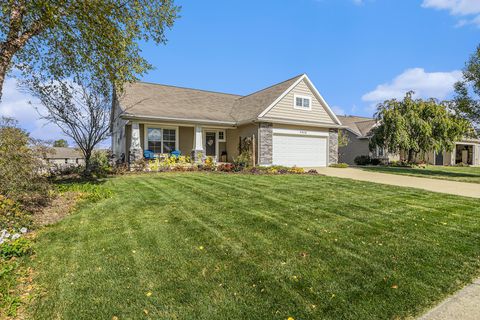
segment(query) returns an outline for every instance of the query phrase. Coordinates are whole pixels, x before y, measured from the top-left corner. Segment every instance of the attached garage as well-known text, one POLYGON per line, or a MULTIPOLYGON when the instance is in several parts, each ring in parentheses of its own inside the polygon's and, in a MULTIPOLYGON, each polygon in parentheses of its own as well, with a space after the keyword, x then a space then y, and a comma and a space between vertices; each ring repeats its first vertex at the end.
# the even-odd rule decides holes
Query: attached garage
POLYGON ((325 167, 329 164, 327 160, 328 154, 328 133, 319 131, 298 130, 274 128, 273 132, 272 161, 273 165, 305 167, 325 167))

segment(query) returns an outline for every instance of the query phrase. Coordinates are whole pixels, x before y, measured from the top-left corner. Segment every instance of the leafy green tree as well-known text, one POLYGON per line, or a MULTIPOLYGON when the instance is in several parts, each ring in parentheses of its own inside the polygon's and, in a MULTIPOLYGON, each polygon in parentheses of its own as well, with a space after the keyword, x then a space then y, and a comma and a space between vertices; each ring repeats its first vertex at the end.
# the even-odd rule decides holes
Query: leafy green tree
POLYGON ((68 142, 64 139, 58 139, 60 140, 55 140, 53 143, 53 147, 68 147, 68 142))
POLYGON ((470 121, 476 129, 478 134, 480 134, 480 44, 473 55, 472 54, 463 72, 463 80, 455 84, 455 90, 456 94, 453 105, 453 109, 461 116, 470 121))
POLYGON ((167 28, 171 28, 178 14, 179 7, 175 5, 173 0, 97 0, 93 1, 81 0, 1 0, 0 5, 0 101, 6 73, 12 68, 19 69, 25 78, 32 74, 43 74, 46 79, 68 78, 80 71, 101 80, 101 87, 106 88, 113 83, 118 89, 126 82, 134 80, 151 67, 145 59, 141 57, 138 42, 144 40, 152 40, 156 43, 166 43, 165 32, 167 28))
POLYGON ((375 117, 378 124, 372 131, 373 136, 370 141, 370 147, 372 150, 377 146, 387 149, 391 153, 398 153, 404 151, 408 153, 408 161, 413 162, 414 158, 420 153, 425 153, 434 150, 439 152, 443 150, 449 151, 453 150, 454 143, 466 135, 471 134, 471 126, 469 122, 461 117, 449 111, 445 103, 440 103, 434 99, 425 100, 412 98, 414 92, 408 92, 403 100, 399 101, 395 99, 388 100, 378 105, 375 117))

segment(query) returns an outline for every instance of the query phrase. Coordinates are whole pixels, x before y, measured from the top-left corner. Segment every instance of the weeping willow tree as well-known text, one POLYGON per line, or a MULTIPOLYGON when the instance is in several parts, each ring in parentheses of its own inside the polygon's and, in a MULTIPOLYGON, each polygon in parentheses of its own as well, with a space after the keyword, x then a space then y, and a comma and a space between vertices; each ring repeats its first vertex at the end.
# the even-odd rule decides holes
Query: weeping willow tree
POLYGON ((403 100, 388 100, 378 105, 375 116, 377 124, 372 131, 372 137, 370 141, 370 147, 372 151, 376 146, 387 149, 389 153, 399 153, 403 151, 407 152, 408 156, 408 162, 412 162, 418 154, 428 152, 434 150, 438 152, 443 150, 448 151, 452 151, 454 147, 454 143, 467 135, 472 135, 472 127, 469 121, 458 115, 450 111, 447 103, 441 103, 434 99, 430 99, 426 100, 413 98, 414 92, 408 92, 403 100))

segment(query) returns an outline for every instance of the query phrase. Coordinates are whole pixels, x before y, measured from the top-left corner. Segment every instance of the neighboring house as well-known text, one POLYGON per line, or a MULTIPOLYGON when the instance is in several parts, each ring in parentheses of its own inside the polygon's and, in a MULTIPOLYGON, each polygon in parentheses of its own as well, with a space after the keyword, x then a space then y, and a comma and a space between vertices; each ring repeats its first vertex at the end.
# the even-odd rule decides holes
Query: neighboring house
POLYGON ((59 167, 68 166, 75 166, 84 164, 84 157, 82 153, 79 149, 75 148, 61 147, 53 147, 48 149, 48 152, 43 151, 41 155, 42 159, 43 159, 50 165, 54 165, 59 167))
POLYGON ((112 150, 115 157, 129 161, 141 159, 144 150, 150 150, 158 155, 167 154, 177 149, 184 155, 192 155, 195 159, 200 155, 213 157, 220 161, 233 161, 238 155, 239 138, 254 137, 256 147, 255 154, 256 162, 260 165, 277 165, 311 167, 324 167, 338 161, 338 128, 343 126, 307 76, 304 74, 245 96, 140 82, 127 85, 122 95, 113 99, 111 128, 112 134, 112 150))
MULTIPOLYGON (((345 127, 345 131, 349 141, 348 145, 339 148, 339 161, 354 165, 354 158, 361 155, 368 155, 374 158, 382 159, 388 162, 407 159, 407 154, 391 154, 380 148, 376 148, 373 152, 369 150, 369 140, 371 135, 371 131, 377 122, 372 118, 353 116, 337 116, 345 127)), ((418 157, 417 161, 422 160, 433 165, 453 165, 461 163, 471 165, 480 165, 480 139, 465 139, 456 142, 453 152, 438 152, 432 151, 418 157)))

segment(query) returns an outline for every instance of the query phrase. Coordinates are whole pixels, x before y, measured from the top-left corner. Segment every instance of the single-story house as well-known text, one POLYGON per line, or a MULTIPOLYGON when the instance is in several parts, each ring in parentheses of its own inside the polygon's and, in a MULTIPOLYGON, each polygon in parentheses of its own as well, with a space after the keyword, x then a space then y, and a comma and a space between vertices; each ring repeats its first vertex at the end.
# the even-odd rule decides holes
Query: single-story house
POLYGON ((50 165, 55 165, 60 167, 67 166, 75 166, 84 164, 84 158, 83 154, 80 150, 76 148, 62 147, 51 147, 47 151, 43 150, 38 152, 41 152, 41 158, 45 161, 50 165))
MULTIPOLYGON (((353 116, 338 116, 338 118, 346 128, 343 131, 348 139, 348 145, 339 147, 339 161, 349 164, 354 164, 355 157, 363 155, 368 155, 374 158, 378 158, 388 162, 403 160, 407 159, 407 155, 403 153, 399 154, 392 154, 380 148, 370 151, 369 146, 369 142, 371 135, 371 131, 376 124, 376 120, 372 118, 353 116)), ((457 164, 480 165, 480 139, 465 139, 455 143, 454 151, 450 152, 445 151, 441 152, 431 151, 423 155, 419 155, 417 161, 423 160, 427 163, 434 165, 455 165, 457 164)))
POLYGON ((196 159, 199 155, 212 157, 219 161, 232 162, 239 154, 239 142, 241 138, 251 137, 255 142, 255 160, 258 165, 277 165, 311 167, 325 167, 338 161, 338 129, 342 127, 341 122, 315 87, 307 75, 303 74, 245 96, 142 82, 127 84, 122 93, 114 96, 111 116, 112 152, 116 158, 131 161, 142 158, 144 150, 149 150, 157 155, 168 154, 175 150, 184 155, 191 155, 196 159))

